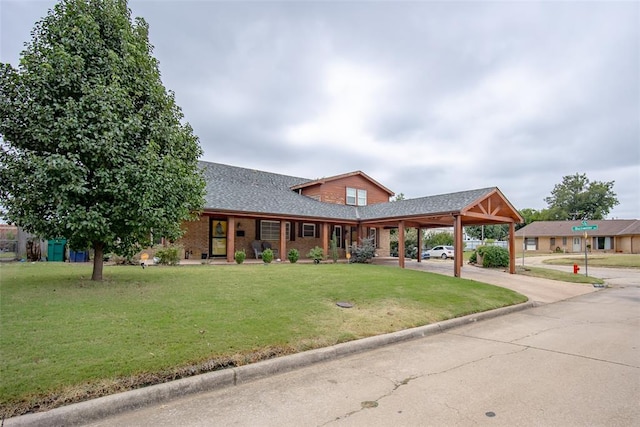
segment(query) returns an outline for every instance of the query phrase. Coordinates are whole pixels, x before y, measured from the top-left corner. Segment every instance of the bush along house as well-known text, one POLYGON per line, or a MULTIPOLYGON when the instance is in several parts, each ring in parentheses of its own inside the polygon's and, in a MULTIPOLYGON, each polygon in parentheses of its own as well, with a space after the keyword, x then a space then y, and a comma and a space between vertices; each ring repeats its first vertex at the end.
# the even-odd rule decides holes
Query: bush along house
POLYGON ((296 248, 303 257, 317 245, 328 255, 331 238, 335 236, 340 258, 345 258, 354 244, 359 244, 363 238, 371 238, 376 245, 376 256, 390 256, 390 229, 399 229, 398 265, 404 268, 404 229, 410 227, 422 229, 453 226, 455 243, 454 274, 459 277, 462 264, 462 227, 467 225, 510 224, 509 242, 511 261, 511 273, 515 273, 514 226, 524 220, 497 187, 493 187, 391 202, 393 192, 363 172, 357 171, 319 179, 309 179, 209 162, 200 162, 207 183, 205 200, 206 204, 198 220, 184 224, 185 234, 179 242, 184 248, 186 257, 203 259, 218 258, 234 263, 234 251, 244 250, 249 258, 259 257, 264 247, 271 247, 276 257, 286 261, 288 250, 296 248))

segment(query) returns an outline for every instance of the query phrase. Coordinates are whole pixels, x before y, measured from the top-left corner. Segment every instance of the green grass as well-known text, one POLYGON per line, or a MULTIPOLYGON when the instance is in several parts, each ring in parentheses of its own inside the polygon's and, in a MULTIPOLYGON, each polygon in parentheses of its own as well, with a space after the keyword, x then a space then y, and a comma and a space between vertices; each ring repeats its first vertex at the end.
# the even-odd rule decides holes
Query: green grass
POLYGON ((15 252, 0 252, 0 259, 5 260, 14 260, 16 259, 16 255, 15 252))
POLYGON ((0 265, 0 318, 2 329, 0 336, 0 416, 10 416, 39 408, 44 409, 117 391, 163 381, 224 366, 239 365, 262 359, 417 326, 522 302, 527 298, 507 289, 442 275, 381 266, 345 264, 297 264, 159 267, 105 266, 105 280, 100 283, 90 282, 91 267, 83 264, 53 263, 11 263, 0 265), (351 310, 336 307, 337 301, 347 301, 356 305, 351 310))
POLYGON ((601 279, 590 276, 588 277, 582 273, 578 274, 543 268, 526 266, 528 267, 517 267, 517 274, 548 279, 573 283, 596 284, 602 284, 605 282, 601 279))
MULTIPOLYGON (((587 254, 587 261, 589 266, 598 267, 621 268, 640 268, 640 255, 636 254, 587 254)), ((579 255, 577 254, 569 257, 554 258, 543 261, 545 264, 558 265, 568 265, 579 264, 583 269, 585 259, 584 254, 579 255)))

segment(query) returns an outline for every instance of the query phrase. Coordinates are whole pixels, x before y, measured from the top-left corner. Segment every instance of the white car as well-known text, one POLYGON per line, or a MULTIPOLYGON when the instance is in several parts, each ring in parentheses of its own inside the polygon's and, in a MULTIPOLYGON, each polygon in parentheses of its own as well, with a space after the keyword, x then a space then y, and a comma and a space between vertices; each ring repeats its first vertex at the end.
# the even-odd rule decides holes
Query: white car
POLYGON ((450 258, 454 258, 454 246, 441 246, 443 245, 434 247, 430 250, 426 251, 430 258, 440 258, 445 259, 450 258))

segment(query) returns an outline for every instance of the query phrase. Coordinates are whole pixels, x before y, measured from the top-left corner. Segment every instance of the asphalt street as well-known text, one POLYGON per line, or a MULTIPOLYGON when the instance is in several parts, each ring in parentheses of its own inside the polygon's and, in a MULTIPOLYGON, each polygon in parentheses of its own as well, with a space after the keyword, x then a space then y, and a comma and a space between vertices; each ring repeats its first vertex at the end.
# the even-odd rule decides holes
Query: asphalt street
MULTIPOLYGON (((461 326, 421 338, 329 360, 248 381, 238 381, 237 385, 221 387, 121 413, 111 413, 80 424, 90 426, 347 426, 459 426, 476 425, 499 426, 638 426, 640 416, 640 272, 626 269, 626 277, 616 277, 616 283, 605 289, 530 278, 466 266, 462 270, 463 277, 517 289, 538 303, 535 307, 476 322, 471 319, 461 326)), ((6 425, 51 425, 56 418, 26 417, 7 420, 6 425)), ((408 267, 428 270, 452 268, 451 262, 411 263, 408 267)), ((101 400, 81 404, 85 411, 103 411, 101 400)), ((125 400, 136 393, 123 393, 120 398, 125 400)), ((72 404, 66 411, 75 411, 72 404)))

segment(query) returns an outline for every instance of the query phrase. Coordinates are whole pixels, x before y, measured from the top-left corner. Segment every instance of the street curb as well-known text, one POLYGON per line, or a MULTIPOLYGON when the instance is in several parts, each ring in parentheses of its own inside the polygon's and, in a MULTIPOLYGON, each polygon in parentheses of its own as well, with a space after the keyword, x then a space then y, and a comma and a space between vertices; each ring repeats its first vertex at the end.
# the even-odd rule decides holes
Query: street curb
POLYGON ((7 427, 40 426, 77 426, 96 421, 128 411, 162 403, 189 395, 243 384, 272 375, 290 371, 317 363, 336 359, 393 344, 425 337, 479 321, 493 318, 528 309, 538 305, 534 302, 530 301, 525 303, 461 317, 423 326, 339 344, 329 347, 317 349, 242 366, 208 373, 107 396, 54 409, 45 412, 28 414, 4 420, 2 425, 7 427))

